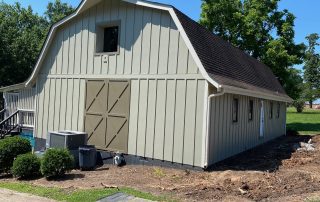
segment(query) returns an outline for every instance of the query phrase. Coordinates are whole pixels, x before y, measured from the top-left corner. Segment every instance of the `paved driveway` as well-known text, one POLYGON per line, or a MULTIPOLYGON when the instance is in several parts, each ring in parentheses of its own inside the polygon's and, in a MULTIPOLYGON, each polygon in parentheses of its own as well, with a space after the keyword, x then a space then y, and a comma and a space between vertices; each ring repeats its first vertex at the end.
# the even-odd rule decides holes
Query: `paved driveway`
POLYGON ((3 202, 40 202, 55 202, 54 200, 41 197, 32 195, 31 194, 21 193, 13 191, 6 189, 4 189, 0 188, 0 201, 3 202))

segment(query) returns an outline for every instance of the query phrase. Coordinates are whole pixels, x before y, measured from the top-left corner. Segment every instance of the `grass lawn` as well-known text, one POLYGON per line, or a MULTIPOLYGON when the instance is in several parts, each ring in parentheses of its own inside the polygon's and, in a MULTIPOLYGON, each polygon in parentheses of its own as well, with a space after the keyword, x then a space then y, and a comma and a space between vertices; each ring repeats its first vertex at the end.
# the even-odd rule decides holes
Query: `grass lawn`
POLYGON ((301 134, 304 135, 313 135, 320 134, 320 110, 306 109, 301 113, 297 113, 295 109, 293 108, 288 108, 287 113, 287 130, 291 130, 296 131, 301 134))
POLYGON ((56 188, 49 188, 31 185, 31 184, 16 182, 18 183, 6 182, 0 182, 0 188, 3 188, 23 193, 27 193, 56 200, 58 201, 77 202, 81 201, 82 202, 94 202, 104 197, 120 192, 135 196, 137 197, 154 201, 169 201, 169 199, 165 197, 155 196, 149 193, 144 193, 130 188, 108 189, 100 189, 78 190, 72 190, 56 188))

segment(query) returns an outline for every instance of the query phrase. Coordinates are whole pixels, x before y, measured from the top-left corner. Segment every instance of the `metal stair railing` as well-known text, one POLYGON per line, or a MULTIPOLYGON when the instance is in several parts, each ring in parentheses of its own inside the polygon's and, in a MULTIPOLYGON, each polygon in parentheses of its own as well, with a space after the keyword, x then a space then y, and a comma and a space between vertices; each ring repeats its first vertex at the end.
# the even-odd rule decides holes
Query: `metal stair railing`
POLYGON ((18 109, 19 113, 19 125, 20 127, 33 128, 34 126, 34 112, 36 111, 32 110, 22 109, 18 109))
POLYGON ((5 113, 7 110, 6 109, 2 109, 0 112, 0 122, 4 120, 5 118, 5 113))
POLYGON ((0 139, 3 139, 5 136, 10 134, 11 132, 19 127, 19 110, 15 112, 0 123, 0 139))

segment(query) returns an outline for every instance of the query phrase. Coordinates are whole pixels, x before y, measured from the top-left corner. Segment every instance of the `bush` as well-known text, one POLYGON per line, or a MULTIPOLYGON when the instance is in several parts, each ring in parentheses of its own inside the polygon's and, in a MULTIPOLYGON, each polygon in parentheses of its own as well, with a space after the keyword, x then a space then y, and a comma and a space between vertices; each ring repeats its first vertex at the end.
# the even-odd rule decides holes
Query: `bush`
POLYGON ((15 160, 14 160, 12 169, 11 170, 12 173, 15 177, 20 178, 25 178, 36 177, 40 175, 40 167, 41 163, 39 158, 35 155, 30 153, 26 154, 19 155, 15 160))
POLYGON ((73 157, 68 150, 64 149, 51 149, 47 150, 42 159, 41 164, 41 173, 47 178, 56 177, 60 177, 64 175, 67 172, 71 171, 73 167, 74 161, 73 157))
POLYGON ((19 137, 9 137, 11 138, 7 138, 0 141, 0 172, 9 172, 13 164, 14 159, 19 155, 24 154, 31 152, 32 148, 30 142, 26 139, 19 137))

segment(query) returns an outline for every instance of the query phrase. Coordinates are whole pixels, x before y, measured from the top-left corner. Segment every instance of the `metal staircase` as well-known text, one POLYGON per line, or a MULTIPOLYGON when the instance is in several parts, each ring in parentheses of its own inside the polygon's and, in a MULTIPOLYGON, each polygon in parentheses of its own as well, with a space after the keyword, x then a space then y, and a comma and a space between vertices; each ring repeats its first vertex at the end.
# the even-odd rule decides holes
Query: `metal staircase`
POLYGON ((12 133, 13 132, 18 133, 20 132, 19 129, 18 119, 19 111, 17 111, 5 119, 0 123, 0 139, 2 139, 6 136, 12 133))
POLYGON ((34 110, 18 110, 9 116, 5 118, 4 117, 4 112, 6 111, 5 109, 2 113, 3 109, 0 113, 0 139, 3 139, 5 136, 10 135, 16 135, 20 134, 22 128, 33 128, 34 126, 34 110))

